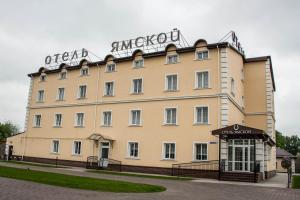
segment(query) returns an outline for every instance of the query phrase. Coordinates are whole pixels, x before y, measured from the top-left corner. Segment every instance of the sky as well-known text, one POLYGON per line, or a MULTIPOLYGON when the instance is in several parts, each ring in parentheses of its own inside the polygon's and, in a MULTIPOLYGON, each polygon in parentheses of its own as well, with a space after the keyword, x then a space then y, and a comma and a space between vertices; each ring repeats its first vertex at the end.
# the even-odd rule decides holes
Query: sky
POLYGON ((24 125, 29 84, 28 73, 35 72, 44 65, 44 60, 47 55, 84 48, 94 53, 100 58, 104 58, 110 51, 112 42, 163 32, 168 32, 175 28, 180 29, 186 40, 191 44, 201 37, 211 43, 217 42, 231 30, 235 31, 245 51, 247 57, 253 57, 271 55, 276 85, 275 101, 276 121, 276 129, 287 135, 300 134, 300 122, 299 118, 300 108, 300 83, 299 78, 300 70, 299 66, 300 60, 300 28, 299 24, 300 14, 300 0, 253 0, 249 1, 233 0, 133 0, 91 0, 87 1, 81 0, 50 1, 38 0, 14 1, 0 0, 0 122, 9 120, 16 124, 22 129, 24 125))

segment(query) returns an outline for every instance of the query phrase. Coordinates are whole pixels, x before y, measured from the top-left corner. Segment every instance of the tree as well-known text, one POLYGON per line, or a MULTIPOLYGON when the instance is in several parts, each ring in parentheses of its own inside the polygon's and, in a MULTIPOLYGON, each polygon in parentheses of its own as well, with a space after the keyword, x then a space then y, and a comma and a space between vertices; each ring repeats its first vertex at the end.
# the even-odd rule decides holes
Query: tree
POLYGON ((18 126, 9 121, 6 122, 2 123, 0 121, 0 141, 6 140, 6 138, 11 136, 19 132, 19 128, 17 127, 18 126))
POLYGON ((285 149, 286 142, 286 138, 285 135, 284 137, 282 133, 276 130, 276 146, 282 149, 285 149))
POLYGON ((285 149, 286 150, 290 153, 296 156, 299 151, 300 153, 300 139, 297 135, 293 135, 290 137, 286 136, 286 140, 285 149))

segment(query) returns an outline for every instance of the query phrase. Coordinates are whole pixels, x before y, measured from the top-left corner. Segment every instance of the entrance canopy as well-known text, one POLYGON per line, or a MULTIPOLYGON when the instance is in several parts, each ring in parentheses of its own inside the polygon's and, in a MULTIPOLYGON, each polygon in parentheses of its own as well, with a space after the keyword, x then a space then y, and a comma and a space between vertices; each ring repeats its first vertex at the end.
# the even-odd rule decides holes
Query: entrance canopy
POLYGON ((97 141, 108 141, 112 143, 112 142, 115 140, 110 137, 106 136, 105 136, 101 134, 100 134, 95 133, 91 135, 87 138, 89 139, 97 141))
POLYGON ((263 131, 263 130, 250 127, 244 126, 238 124, 234 124, 234 125, 229 126, 219 129, 214 130, 212 131, 212 135, 217 135, 221 138, 220 139, 226 140, 231 139, 261 139, 265 142, 267 142, 270 146, 274 146, 275 144, 274 140, 267 134, 263 131))

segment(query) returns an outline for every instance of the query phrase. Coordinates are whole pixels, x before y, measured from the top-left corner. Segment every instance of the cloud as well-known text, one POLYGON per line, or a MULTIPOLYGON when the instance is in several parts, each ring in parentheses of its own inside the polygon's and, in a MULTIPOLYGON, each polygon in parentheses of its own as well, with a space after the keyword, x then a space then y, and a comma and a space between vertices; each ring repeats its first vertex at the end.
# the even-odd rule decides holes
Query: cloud
POLYGON ((230 0, 226 1, 218 0, 213 1, 195 0, 167 0, 163 1, 159 0, 144 1, 138 0, 117 1, 112 0, 96 1, 71 0, 67 1, 45 1, 30 0, 26 1, 9 1, 1 2, 0 11, 0 63, 1 71, 0 75, 1 99, 0 112, 2 120, 9 118, 22 126, 24 121, 27 91, 29 80, 25 74, 37 71, 43 65, 45 56, 59 52, 70 51, 84 47, 95 53, 102 58, 109 53, 111 42, 164 31, 169 31, 175 27, 180 29, 190 44, 200 38, 207 39, 208 43, 218 42, 221 37, 231 30, 235 30, 245 50, 247 57, 267 55, 272 56, 277 88, 275 103, 276 107, 277 128, 287 134, 300 134, 300 127, 297 122, 299 110, 300 96, 297 92, 299 88, 298 75, 300 71, 298 67, 300 51, 300 40, 296 37, 300 36, 300 27, 296 25, 300 15, 300 1, 294 0, 287 1, 275 0, 268 0, 264 1, 258 0, 246 1, 230 0))

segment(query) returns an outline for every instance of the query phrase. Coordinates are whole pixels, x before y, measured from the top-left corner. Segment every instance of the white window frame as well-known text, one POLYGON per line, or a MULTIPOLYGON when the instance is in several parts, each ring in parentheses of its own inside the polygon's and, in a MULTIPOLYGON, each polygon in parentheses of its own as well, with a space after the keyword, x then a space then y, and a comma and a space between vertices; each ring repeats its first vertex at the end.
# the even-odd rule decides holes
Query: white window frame
POLYGON ((37 113, 37 114, 34 115, 33 123, 33 127, 40 128, 38 127, 42 127, 42 114, 37 113), (37 116, 40 116, 40 123, 38 126, 37 123, 37 116))
POLYGON ((81 140, 74 140, 72 146, 72 155, 74 156, 78 156, 82 155, 82 151, 83 147, 82 149, 83 144, 81 140), (80 142, 80 153, 79 154, 75 152, 75 142, 80 142))
POLYGON ((179 91, 179 77, 178 73, 173 73, 169 74, 165 74, 165 91, 167 91, 174 92, 179 91), (176 90, 169 90, 168 87, 168 76, 176 76, 177 77, 177 81, 176 88, 177 86, 176 90))
POLYGON ((59 87, 57 90, 57 95, 56 100, 59 101, 63 101, 65 98, 65 87, 59 87), (60 89, 63 89, 64 93, 63 91, 63 97, 64 98, 60 99, 60 89))
POLYGON ((177 54, 170 54, 166 56, 166 64, 172 64, 176 64, 180 62, 179 58, 179 54, 175 53, 177 54), (177 62, 172 62, 170 63, 169 61, 169 57, 174 57, 172 56, 177 56, 177 62))
POLYGON ((195 60, 200 60, 198 61, 206 60, 210 59, 210 52, 208 49, 206 50, 199 50, 195 52, 195 60), (201 58, 203 59, 199 59, 198 57, 198 54, 201 53, 206 52, 207 50, 208 53, 208 57, 205 59, 201 58))
POLYGON ((45 100, 45 90, 43 89, 39 89, 41 90, 38 90, 36 102, 41 103, 43 103, 45 100), (40 91, 43 91, 43 96, 42 100, 40 100, 40 91))
POLYGON ((114 72, 118 71, 117 70, 117 66, 116 63, 108 63, 105 68, 105 72, 109 73, 114 72), (110 65, 114 65, 114 70, 110 71, 109 72, 108 68, 110 65))
POLYGON ((83 112, 78 112, 76 113, 75 114, 75 121, 74 126, 77 127, 84 127, 85 125, 85 113, 83 112), (79 125, 77 124, 78 120, 77 121, 78 117, 78 114, 83 114, 83 118, 82 122, 83 120, 82 125, 79 125))
MULTIPOLYGON (((193 162, 197 162, 208 161, 209 159, 208 160, 209 154, 209 142, 200 142, 197 141, 193 142, 193 159, 192 157, 193 162), (197 156, 196 151, 196 145, 198 144, 202 144, 200 145, 206 144, 207 146, 207 159, 205 160, 200 159, 202 160, 200 160, 196 159, 196 154, 197 156)), ((202 151, 201 154, 202 156, 202 151)))
POLYGON ((101 126, 107 127, 111 127, 112 125, 112 116, 113 118, 112 114, 112 110, 104 110, 106 111, 102 111, 102 119, 101 126), (106 112, 110 112, 111 117, 110 118, 110 125, 107 125, 103 122, 105 122, 104 118, 105 119, 104 117, 104 113, 108 113, 106 112))
POLYGON ((105 81, 104 84, 103 96, 112 97, 110 96, 115 96, 115 81, 105 81), (113 89, 112 94, 113 95, 107 95, 106 86, 107 83, 112 83, 113 85, 112 89, 113 87, 112 91, 113 89))
POLYGON ((90 70, 88 66, 83 66, 80 70, 80 76, 88 76, 90 74, 90 70), (87 70, 87 74, 83 74, 83 70, 87 70))
POLYGON ((61 71, 58 75, 58 79, 61 80, 67 79, 67 72, 68 71, 65 70, 61 71), (64 73, 66 74, 65 78, 62 78, 61 74, 64 73))
POLYGON ((211 87, 211 75, 210 70, 199 70, 195 71, 195 82, 194 89, 210 89, 211 87), (203 73, 206 72, 208 73, 208 86, 207 88, 203 87, 203 88, 198 87, 198 80, 199 82, 198 78, 198 74, 201 73, 203 73))
POLYGON ((162 160, 168 160, 175 161, 177 156, 176 154, 177 150, 176 146, 176 142, 170 141, 163 141, 162 144, 162 160), (166 153, 165 144, 174 144, 174 158, 167 158, 165 157, 166 153))
POLYGON ((209 115, 210 110, 209 105, 198 105, 194 106, 194 124, 197 125, 206 125, 210 124, 210 113, 209 115), (207 123, 201 122, 197 122, 197 108, 204 108, 202 107, 207 107, 208 110, 207 123))
POLYGON ((142 109, 130 109, 129 112, 129 126, 142 126, 142 109), (135 111, 140 111, 140 123, 138 124, 133 124, 132 121, 133 117, 133 113, 132 112, 135 111))
POLYGON ((162 124, 167 125, 178 125, 178 106, 173 106, 175 107, 164 107, 164 123, 162 124), (176 109, 176 123, 175 124, 173 123, 167 123, 167 109, 176 109))
POLYGON ((53 139, 51 142, 51 153, 55 154, 59 154, 60 152, 60 140, 56 139, 53 139), (57 151, 58 152, 54 151, 54 144, 55 141, 58 142, 57 151))
POLYGON ((138 69, 139 68, 143 68, 144 66, 144 60, 142 57, 141 59, 137 59, 133 60, 133 68, 138 69), (142 66, 136 66, 137 61, 138 62, 142 62, 142 66))
POLYGON ((131 94, 143 94, 144 92, 144 82, 143 77, 139 77, 141 78, 133 78, 131 82, 131 94), (134 81, 137 80, 141 80, 142 81, 141 88, 141 92, 134 92, 134 81))
POLYGON ((86 99, 87 98, 88 90, 87 84, 83 84, 78 86, 77 99, 86 99), (82 87, 85 86, 86 87, 85 96, 86 97, 80 97, 80 87, 82 87))
POLYGON ((127 144, 127 157, 125 158, 135 159, 139 159, 140 155, 140 143, 137 141, 128 141, 127 144), (138 145, 137 152, 137 156, 131 156, 130 153, 130 149, 131 151, 130 147, 130 143, 137 143, 138 145))
POLYGON ((54 122, 53 126, 56 127, 62 127, 62 123, 63 117, 62 113, 55 113, 54 116, 54 122), (57 115, 61 115, 61 120, 60 125, 57 125, 57 115))

